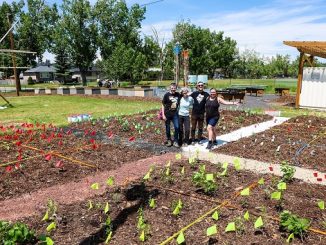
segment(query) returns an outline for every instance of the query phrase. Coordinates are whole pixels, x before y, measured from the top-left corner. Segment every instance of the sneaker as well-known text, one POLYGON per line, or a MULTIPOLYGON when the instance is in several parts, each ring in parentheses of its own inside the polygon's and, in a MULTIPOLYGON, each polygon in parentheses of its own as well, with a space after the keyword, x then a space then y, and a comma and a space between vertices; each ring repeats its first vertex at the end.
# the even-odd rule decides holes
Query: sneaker
POLYGON ((213 144, 214 143, 209 142, 207 145, 206 149, 210 150, 211 148, 212 150, 213 144))
POLYGON ((191 143, 193 145, 194 145, 199 141, 197 139, 193 139, 191 143))
POLYGON ((180 147, 178 143, 176 142, 174 142, 173 145, 174 147, 179 148, 180 147))
POLYGON ((167 140, 164 144, 165 146, 170 147, 172 146, 172 141, 171 140, 167 140))
POLYGON ((217 140, 214 140, 213 143, 213 145, 218 145, 218 144, 217 140))

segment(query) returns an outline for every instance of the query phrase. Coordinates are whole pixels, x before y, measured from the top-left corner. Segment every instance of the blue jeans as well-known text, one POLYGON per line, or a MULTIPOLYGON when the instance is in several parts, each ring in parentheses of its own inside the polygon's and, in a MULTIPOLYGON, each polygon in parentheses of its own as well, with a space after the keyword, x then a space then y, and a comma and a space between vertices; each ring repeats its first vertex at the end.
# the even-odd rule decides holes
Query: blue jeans
POLYGON ((165 127, 166 125, 166 136, 167 140, 171 140, 171 129, 170 125, 171 121, 172 121, 174 128, 174 142, 177 142, 178 144, 179 136, 179 118, 177 113, 175 113, 175 115, 171 117, 166 116, 165 127))

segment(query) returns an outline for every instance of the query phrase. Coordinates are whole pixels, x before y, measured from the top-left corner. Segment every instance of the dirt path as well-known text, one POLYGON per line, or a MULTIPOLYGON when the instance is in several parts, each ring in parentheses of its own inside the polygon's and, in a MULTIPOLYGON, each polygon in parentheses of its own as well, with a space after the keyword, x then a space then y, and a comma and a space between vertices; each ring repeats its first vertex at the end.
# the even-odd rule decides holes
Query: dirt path
POLYGON ((127 163, 117 169, 110 171, 100 172, 86 177, 77 182, 70 182, 65 184, 53 186, 48 188, 42 189, 32 193, 26 194, 20 197, 7 200, 0 202, 0 220, 5 220, 12 221, 38 214, 42 208, 46 205, 48 199, 50 198, 54 200, 59 204, 71 204, 80 201, 86 200, 96 195, 104 193, 107 187, 106 182, 107 178, 111 176, 115 177, 115 185, 123 185, 130 181, 144 176, 152 165, 164 165, 167 161, 175 158, 175 153, 167 153, 167 154, 139 160, 139 161, 127 163), (90 185, 96 182, 99 183, 99 190, 91 190, 90 185))

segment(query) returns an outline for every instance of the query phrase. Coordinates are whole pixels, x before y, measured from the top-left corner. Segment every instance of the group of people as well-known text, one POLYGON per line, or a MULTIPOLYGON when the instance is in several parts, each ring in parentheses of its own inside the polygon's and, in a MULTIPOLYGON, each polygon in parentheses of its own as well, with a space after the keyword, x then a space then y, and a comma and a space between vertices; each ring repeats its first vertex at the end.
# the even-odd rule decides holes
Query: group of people
POLYGON ((186 146, 190 144, 194 144, 203 140, 203 130, 204 120, 206 119, 208 139, 207 149, 211 149, 214 145, 217 145, 216 134, 216 126, 220 117, 219 108, 220 104, 231 105, 237 105, 239 102, 229 102, 217 96, 217 91, 213 88, 210 89, 210 94, 204 91, 204 82, 197 82, 197 91, 191 93, 187 87, 181 89, 180 93, 176 91, 176 84, 172 83, 170 86, 170 90, 164 96, 162 102, 162 118, 165 122, 166 132, 166 140, 165 145, 178 147, 182 146, 186 146), (174 129, 173 141, 171 138, 171 122, 173 123, 174 129), (196 130, 198 126, 198 132, 196 138, 196 130), (191 119, 191 131, 190 128, 190 117, 191 119), (191 139, 190 136, 190 131, 191 133, 191 139))

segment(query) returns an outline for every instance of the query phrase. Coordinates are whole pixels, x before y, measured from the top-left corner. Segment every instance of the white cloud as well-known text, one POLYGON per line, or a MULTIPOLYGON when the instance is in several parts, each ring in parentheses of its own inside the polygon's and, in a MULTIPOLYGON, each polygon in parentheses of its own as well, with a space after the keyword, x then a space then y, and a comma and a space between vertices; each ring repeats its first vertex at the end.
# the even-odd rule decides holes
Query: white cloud
MULTIPOLYGON (((283 45, 283 40, 326 40, 326 11, 319 11, 326 8, 322 1, 312 1, 307 4, 307 1, 300 1, 278 0, 268 5, 252 8, 237 12, 220 12, 204 16, 191 21, 193 23, 202 27, 217 31, 224 31, 225 35, 230 37, 236 40, 240 50, 249 49, 254 49, 261 54, 265 56, 272 56, 276 54, 289 54, 294 58, 298 53, 296 49, 283 45)), ((154 23, 150 25, 145 25, 142 29, 145 34, 151 35, 151 31, 150 26, 154 26, 163 37, 172 39, 172 29, 177 22, 168 20, 163 22, 154 23)))

